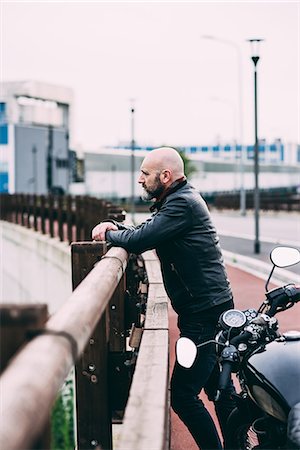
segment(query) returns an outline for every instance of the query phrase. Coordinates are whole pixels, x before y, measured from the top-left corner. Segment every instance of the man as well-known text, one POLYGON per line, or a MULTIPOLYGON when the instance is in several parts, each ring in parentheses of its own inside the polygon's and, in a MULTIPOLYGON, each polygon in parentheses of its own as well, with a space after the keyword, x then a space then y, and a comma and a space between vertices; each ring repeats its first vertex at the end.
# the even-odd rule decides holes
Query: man
MULTIPOLYGON (((155 249, 159 258, 165 287, 174 309, 178 315, 178 325, 181 335, 190 338, 197 344, 213 338, 219 315, 224 311, 233 307, 232 294, 225 270, 218 238, 206 205, 199 193, 186 182, 182 158, 174 148, 163 147, 151 151, 145 158, 141 166, 141 173, 138 181, 144 189, 144 200, 157 200, 151 208, 155 213, 147 221, 136 227, 123 225, 113 221, 100 223, 92 230, 92 238, 98 240, 106 240, 131 252, 139 254, 150 249, 155 249)), ((198 349, 197 359, 190 369, 182 368, 176 361, 171 380, 171 403, 172 407, 189 429, 198 445, 202 450, 222 448, 213 420, 198 396, 203 387, 212 400, 216 391, 218 376, 218 367, 213 343, 198 349)), ((233 405, 228 398, 216 403, 216 409, 222 430, 233 405)))

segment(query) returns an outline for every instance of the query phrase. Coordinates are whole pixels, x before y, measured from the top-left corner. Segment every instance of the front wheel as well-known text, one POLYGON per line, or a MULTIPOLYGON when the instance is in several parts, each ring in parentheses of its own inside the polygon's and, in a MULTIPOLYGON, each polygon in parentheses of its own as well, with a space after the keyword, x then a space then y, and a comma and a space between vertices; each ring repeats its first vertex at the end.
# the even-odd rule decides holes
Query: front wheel
POLYGON ((260 417, 252 420, 237 409, 235 409, 230 416, 227 423, 225 449, 232 450, 276 449, 283 449, 287 448, 285 444, 286 440, 286 428, 277 422, 273 423, 273 418, 264 417, 260 417))
POLYGON ((258 435, 250 423, 241 423, 233 430, 228 432, 227 442, 225 448, 232 450, 251 450, 260 448, 259 444, 260 444, 258 435))

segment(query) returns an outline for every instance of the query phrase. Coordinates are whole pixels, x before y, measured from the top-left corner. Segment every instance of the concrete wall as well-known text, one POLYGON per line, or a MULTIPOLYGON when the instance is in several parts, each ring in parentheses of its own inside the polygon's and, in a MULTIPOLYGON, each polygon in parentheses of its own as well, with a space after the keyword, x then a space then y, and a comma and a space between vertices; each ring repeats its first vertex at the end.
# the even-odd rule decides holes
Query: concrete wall
POLYGON ((2 256, 0 271, 1 278, 0 283, 0 301, 3 303, 47 303, 49 312, 53 313, 67 300, 72 291, 71 270, 71 253, 68 244, 60 242, 56 238, 52 238, 33 231, 21 226, 2 221, 0 221, 2 256))

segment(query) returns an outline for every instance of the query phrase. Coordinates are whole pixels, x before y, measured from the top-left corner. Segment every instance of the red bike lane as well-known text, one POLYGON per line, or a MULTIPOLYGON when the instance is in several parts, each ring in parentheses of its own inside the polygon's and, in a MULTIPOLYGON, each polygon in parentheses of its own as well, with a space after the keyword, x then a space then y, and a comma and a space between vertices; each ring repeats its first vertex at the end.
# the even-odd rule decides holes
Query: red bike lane
MULTIPOLYGON (((230 280, 234 296, 235 306, 239 309, 258 308, 264 299, 265 285, 265 281, 253 275, 232 266, 227 266, 228 276, 230 280)), ((197 450, 198 447, 187 429, 175 413, 171 410, 171 450, 197 450)), ((295 307, 288 310, 277 315, 279 323, 279 328, 281 332, 291 329, 299 329, 300 305, 296 305, 295 307)), ((169 313, 170 356, 170 374, 172 373, 175 357, 175 343, 178 337, 177 316, 170 306, 169 313)), ((201 398, 214 419, 217 424, 213 403, 208 400, 203 392, 201 398)), ((270 284, 269 288, 275 287, 270 284)))

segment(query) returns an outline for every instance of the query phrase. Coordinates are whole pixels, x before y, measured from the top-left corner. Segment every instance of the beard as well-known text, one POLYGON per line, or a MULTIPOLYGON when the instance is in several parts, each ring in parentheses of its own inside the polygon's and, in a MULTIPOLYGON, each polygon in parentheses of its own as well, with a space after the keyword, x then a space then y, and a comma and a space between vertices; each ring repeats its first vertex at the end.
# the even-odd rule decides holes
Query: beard
POLYGON ((141 198, 145 201, 149 201, 155 199, 157 199, 161 195, 164 190, 164 185, 160 182, 159 175, 158 175, 152 187, 147 188, 143 186, 143 192, 141 198))

